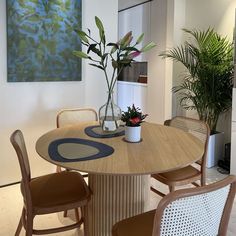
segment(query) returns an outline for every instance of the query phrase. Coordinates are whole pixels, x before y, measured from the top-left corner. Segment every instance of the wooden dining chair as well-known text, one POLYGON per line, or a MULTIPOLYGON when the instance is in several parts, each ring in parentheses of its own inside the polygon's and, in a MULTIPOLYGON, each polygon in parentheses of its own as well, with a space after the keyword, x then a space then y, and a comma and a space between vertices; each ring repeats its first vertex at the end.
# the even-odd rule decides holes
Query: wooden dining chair
POLYGON ((195 188, 183 189, 170 193, 161 199, 156 209, 121 221, 115 224, 112 229, 112 236, 165 236, 169 235, 178 236, 188 236, 192 235, 197 236, 214 236, 212 235, 226 236, 228 224, 236 190, 236 180, 235 176, 230 176, 222 180, 212 184, 195 188))
MULTIPOLYGON (((75 109, 64 109, 58 112, 56 119, 57 128, 61 128, 64 127, 78 124, 81 122, 87 122, 94 121, 98 121, 98 117, 97 113, 94 109, 88 108, 79 108, 75 109)), ((62 170, 60 166, 57 166, 57 172, 61 172, 62 170)), ((83 174, 82 173, 83 177, 87 177, 89 175, 87 174, 83 174)))
POLYGON ((21 190, 24 202, 22 213, 15 235, 18 236, 23 225, 26 231, 26 236, 30 236, 33 234, 47 234, 61 232, 80 227, 83 222, 84 224, 84 235, 88 236, 88 224, 87 219, 88 211, 87 207, 90 199, 90 190, 80 173, 63 171, 59 173, 55 173, 42 176, 31 179, 31 174, 28 156, 23 135, 20 130, 17 130, 11 135, 10 140, 17 154, 22 176, 21 186, 21 190), (35 216, 59 212, 72 209, 76 209, 81 208, 82 214, 80 220, 77 216, 77 222, 73 224, 56 228, 45 229, 37 230, 33 229, 33 221, 35 216))
POLYGON ((88 108, 78 108, 74 109, 64 109, 58 112, 56 120, 57 124, 57 128, 74 125, 78 124, 81 122, 97 121, 98 120, 98 116, 96 111, 94 109, 88 108))
MULTIPOLYGON (((178 129, 180 129, 193 135, 199 139, 203 143, 204 147, 203 155, 202 155, 201 159, 195 163, 200 167, 198 168, 195 166, 191 165, 175 170, 163 173, 152 174, 151 177, 159 181, 164 184, 168 185, 170 192, 174 191, 176 186, 191 184, 195 186, 200 186, 196 181, 200 180, 200 184, 201 186, 205 185, 206 179, 206 162, 208 142, 210 131, 208 126, 205 122, 198 120, 190 118, 182 117, 175 117, 164 124, 178 129)), ((166 195, 152 186, 151 185, 151 190, 161 196, 165 196, 166 195)), ((178 158, 178 156, 175 157, 178 158)))
MULTIPOLYGON (((57 128, 60 128, 68 126, 76 125, 82 122, 85 122, 98 121, 98 117, 97 113, 94 109, 90 108, 75 108, 73 109, 64 109, 58 112, 58 113, 56 117, 56 122, 57 128)), ((84 178, 88 177, 88 174, 83 172, 80 172, 84 178)), ((63 169, 59 166, 58 165, 56 171, 59 172, 63 171, 61 170, 63 169)), ((74 210, 77 217, 80 217, 80 215, 79 211, 74 210)), ((64 212, 64 217, 67 217, 67 211, 64 212)), ((68 171, 70 170, 65 169, 68 171)))

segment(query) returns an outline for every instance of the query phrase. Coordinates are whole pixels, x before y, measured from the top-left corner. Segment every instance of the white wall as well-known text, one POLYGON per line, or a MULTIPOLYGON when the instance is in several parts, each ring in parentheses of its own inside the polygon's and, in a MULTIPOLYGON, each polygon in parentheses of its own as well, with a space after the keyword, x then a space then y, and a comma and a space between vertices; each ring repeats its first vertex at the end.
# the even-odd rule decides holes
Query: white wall
MULTIPOLYGON (((174 23, 173 36, 173 46, 175 47, 181 44, 182 44, 183 40, 182 28, 186 27, 185 26, 186 20, 186 0, 175 0, 174 5, 174 10, 173 19, 174 23)), ((176 94, 172 93, 172 117, 173 117, 177 115, 184 116, 186 111, 182 109, 180 105, 176 94)), ((181 78, 180 78, 179 74, 181 74, 183 70, 183 66, 177 63, 173 63, 173 72, 172 70, 173 76, 173 86, 175 86, 181 82, 181 78)))
MULTIPOLYGON (((0 43, 0 53, 1 57, 0 66, 0 112, 1 110, 0 123, 0 185, 3 185, 20 180, 19 168, 15 153, 9 141, 10 134, 16 129, 21 129, 24 133, 29 154, 32 172, 33 176, 41 175, 55 169, 55 167, 38 157, 35 151, 35 143, 38 137, 55 127, 55 120, 56 114, 61 108, 76 107, 82 107, 87 106, 97 108, 105 103, 106 90, 104 76, 99 70, 88 65, 88 62, 83 62, 82 78, 82 82, 49 82, 11 83, 7 83, 7 64, 6 57, 7 53, 6 40, 6 5, 5 1, 0 1, 0 43)), ((107 40, 115 42, 117 40, 118 0, 97 0, 89 1, 83 0, 83 28, 90 28, 92 32, 98 33, 94 21, 94 16, 97 15, 104 23, 107 35, 107 40)))
POLYGON ((158 45, 148 53, 148 85, 147 110, 149 115, 148 117, 149 121, 157 123, 163 123, 165 119, 170 118, 171 114, 171 103, 172 95, 171 91, 172 83, 172 61, 162 59, 159 54, 167 48, 173 46, 173 18, 173 8, 174 0, 154 0, 150 2, 151 6, 150 15, 151 20, 150 23, 150 40, 154 41, 158 45))
POLYGON ((198 0, 199 1, 193 0, 186 0, 186 28, 193 27, 200 29, 207 29, 209 26, 214 27, 215 30, 223 35, 227 35, 231 40, 233 36, 234 20, 234 14, 236 6, 236 1, 234 0, 198 0))

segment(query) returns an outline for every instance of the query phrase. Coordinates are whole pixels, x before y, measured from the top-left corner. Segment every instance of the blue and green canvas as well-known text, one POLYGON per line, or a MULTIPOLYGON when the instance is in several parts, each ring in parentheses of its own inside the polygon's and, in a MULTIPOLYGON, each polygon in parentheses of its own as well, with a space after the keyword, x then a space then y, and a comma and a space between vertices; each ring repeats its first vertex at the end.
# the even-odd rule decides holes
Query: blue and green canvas
POLYGON ((81 42, 74 29, 81 28, 82 11, 81 0, 7 0, 7 32, 8 36, 7 40, 8 44, 8 82, 55 81, 81 81, 81 60, 73 55, 72 51, 76 49, 80 50, 81 46, 81 42))

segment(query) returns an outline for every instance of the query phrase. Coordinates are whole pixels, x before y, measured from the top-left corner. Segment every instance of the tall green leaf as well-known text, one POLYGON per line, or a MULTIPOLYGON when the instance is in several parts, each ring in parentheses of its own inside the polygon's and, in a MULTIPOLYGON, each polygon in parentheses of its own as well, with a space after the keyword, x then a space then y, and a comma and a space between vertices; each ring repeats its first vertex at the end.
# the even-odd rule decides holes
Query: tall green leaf
POLYGON ((101 41, 105 44, 105 33, 103 25, 100 19, 96 16, 95 15, 95 20, 97 28, 99 29, 99 33, 101 41))
POLYGON ((85 53, 81 51, 73 51, 73 54, 78 57, 86 59, 87 59, 91 58, 85 53))

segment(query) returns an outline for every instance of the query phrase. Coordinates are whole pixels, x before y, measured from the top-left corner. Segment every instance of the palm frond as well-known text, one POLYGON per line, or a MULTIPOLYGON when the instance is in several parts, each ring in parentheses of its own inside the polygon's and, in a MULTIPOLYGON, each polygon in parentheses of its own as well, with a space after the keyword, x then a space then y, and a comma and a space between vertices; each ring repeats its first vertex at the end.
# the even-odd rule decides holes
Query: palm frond
POLYGON ((179 46, 170 50, 163 52, 159 55, 165 58, 169 58, 184 65, 188 72, 182 75, 183 80, 181 84, 172 88, 173 92, 178 94, 180 104, 186 109, 196 109, 200 119, 205 120, 209 125, 212 130, 216 128, 217 121, 220 113, 227 111, 232 105, 232 80, 234 68, 233 61, 233 44, 227 38, 220 35, 211 28, 209 28, 205 31, 183 29, 184 32, 189 35, 189 39, 179 46))

